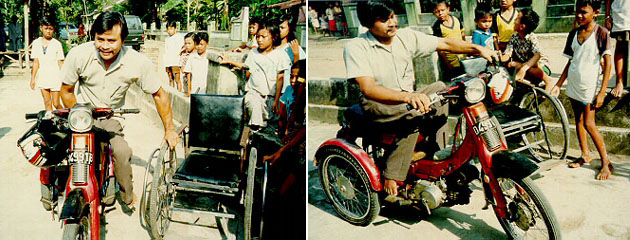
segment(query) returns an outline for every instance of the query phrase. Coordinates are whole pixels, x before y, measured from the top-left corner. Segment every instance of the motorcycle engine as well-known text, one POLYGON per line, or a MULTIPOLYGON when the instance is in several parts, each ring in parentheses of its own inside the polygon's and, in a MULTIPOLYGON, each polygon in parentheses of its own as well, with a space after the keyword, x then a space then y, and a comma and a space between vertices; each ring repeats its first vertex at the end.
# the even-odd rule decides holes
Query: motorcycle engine
POLYGON ((445 196, 442 190, 436 185, 444 182, 438 182, 436 183, 425 180, 418 180, 411 191, 410 196, 409 194, 410 199, 420 201, 425 200, 429 208, 430 209, 434 209, 438 207, 444 202, 445 196))
POLYGON ((470 164, 465 164, 456 171, 449 175, 445 178, 447 187, 446 195, 445 206, 452 206, 458 204, 468 204, 470 201, 470 196, 472 191, 468 185, 472 181, 479 178, 479 173, 478 169, 474 166, 470 164))

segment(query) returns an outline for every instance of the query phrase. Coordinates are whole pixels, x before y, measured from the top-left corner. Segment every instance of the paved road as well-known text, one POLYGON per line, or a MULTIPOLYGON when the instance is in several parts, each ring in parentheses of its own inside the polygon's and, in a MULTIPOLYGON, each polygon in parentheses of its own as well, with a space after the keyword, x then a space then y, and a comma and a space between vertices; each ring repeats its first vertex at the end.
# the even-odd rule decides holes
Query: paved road
MULTIPOLYGON (((40 197, 39 169, 27 163, 20 151, 16 146, 16 141, 33 123, 24 121, 24 113, 32 113, 43 109, 41 94, 37 91, 30 90, 27 79, 14 65, 5 70, 5 76, 0 78, 0 150, 3 154, 0 158, 0 239, 61 239, 62 232, 61 223, 57 221, 53 221, 50 212, 46 212, 39 201, 40 197)), ((134 152, 132 159, 132 167, 134 178, 134 188, 139 200, 141 194, 144 171, 149 154, 160 145, 163 135, 163 126, 153 125, 151 121, 142 115, 128 115, 124 121, 126 138, 134 152)), ((114 209, 106 213, 105 218, 106 224, 102 225, 103 239, 150 239, 149 234, 140 224, 137 210, 130 216, 124 215, 117 203, 114 209)), ((194 227, 180 224, 172 224, 165 239, 221 239, 225 237, 216 229, 194 227)), ((200 221, 206 224, 215 225, 214 220, 201 217, 200 221)), ((188 216, 189 220, 195 220, 193 216, 188 216)))
MULTIPOLYGON (((429 217, 424 219, 413 215, 396 212, 396 209, 383 209, 373 223, 366 227, 359 227, 349 224, 338 217, 328 202, 321 188, 317 169, 312 162, 315 151, 322 142, 334 136, 339 126, 310 121, 308 132, 309 186, 308 193, 309 197, 308 216, 309 239, 424 239, 502 239, 506 236, 491 210, 481 210, 484 205, 483 195, 478 181, 473 182, 471 204, 438 209, 429 217)), ((542 173, 543 177, 535 181, 545 194, 556 214, 560 223, 564 239, 630 239, 630 165, 630 157, 614 155, 610 157, 617 168, 609 181, 598 181, 594 179, 600 164, 598 158, 591 164, 579 169, 569 169, 564 164, 555 166, 548 171, 542 173)), ((570 152, 570 156, 577 156, 577 152, 570 152)))

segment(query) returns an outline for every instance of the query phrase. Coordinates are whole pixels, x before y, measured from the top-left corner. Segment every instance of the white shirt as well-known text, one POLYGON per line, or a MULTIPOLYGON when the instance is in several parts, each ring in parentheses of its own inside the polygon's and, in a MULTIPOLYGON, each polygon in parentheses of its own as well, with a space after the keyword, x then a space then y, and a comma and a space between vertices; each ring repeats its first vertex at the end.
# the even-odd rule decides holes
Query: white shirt
POLYGON ((179 54, 181 51, 184 44, 184 34, 177 33, 172 36, 169 36, 165 41, 165 51, 163 57, 163 62, 165 67, 175 66, 179 66, 179 58, 180 60, 179 54))
POLYGON ((613 22, 612 32, 625 31, 630 30, 630 0, 614 0, 611 5, 611 14, 613 22))
POLYGON ((281 48, 276 49, 265 55, 261 54, 257 48, 249 52, 243 65, 250 70, 250 76, 245 86, 245 91, 248 92, 254 90, 264 96, 271 95, 275 95, 277 78, 278 73, 290 68, 288 56, 281 48))
POLYGON ((198 53, 191 54, 183 71, 192 74, 191 92, 193 93, 206 94, 207 82, 207 77, 209 61, 206 56, 207 52, 202 55, 196 54, 198 53), (198 88, 200 90, 197 92, 198 88))
POLYGON ((61 80, 62 76, 58 61, 60 60, 64 60, 64 52, 61 43, 52 37, 44 53, 43 44, 43 38, 40 37, 33 42, 32 47, 31 59, 39 59, 39 68, 36 77, 36 82, 38 87, 46 89, 53 89, 58 91, 61 85, 61 80))
POLYGON ((571 48, 573 51, 573 55, 563 54, 572 60, 568 69, 566 93, 569 97, 582 102, 588 103, 592 103, 595 97, 599 85, 599 74, 601 69, 600 64, 600 58, 607 54, 610 55, 611 53, 610 49, 605 50, 601 56, 597 44, 597 31, 594 30, 588 38, 580 45, 578 41, 578 34, 575 34, 571 43, 571 48))

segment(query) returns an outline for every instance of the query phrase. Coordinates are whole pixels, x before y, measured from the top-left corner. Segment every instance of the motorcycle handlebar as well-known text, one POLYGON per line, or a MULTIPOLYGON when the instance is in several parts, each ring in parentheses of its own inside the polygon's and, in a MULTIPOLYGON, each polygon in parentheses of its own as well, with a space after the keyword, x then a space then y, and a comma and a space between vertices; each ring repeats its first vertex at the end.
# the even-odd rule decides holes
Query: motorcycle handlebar
MULTIPOLYGON (((428 105, 432 105, 443 100, 444 98, 441 94, 435 93, 433 93, 429 95, 428 96, 430 100, 430 104, 428 105)), ((407 110, 409 111, 414 109, 413 105, 409 104, 407 104, 407 110)))
POLYGON ((38 113, 29 113, 25 114, 25 119, 37 119, 38 117, 38 113))
POLYGON ((136 114, 140 112, 140 110, 138 109, 119 109, 114 111, 116 112, 114 113, 125 114, 136 114))

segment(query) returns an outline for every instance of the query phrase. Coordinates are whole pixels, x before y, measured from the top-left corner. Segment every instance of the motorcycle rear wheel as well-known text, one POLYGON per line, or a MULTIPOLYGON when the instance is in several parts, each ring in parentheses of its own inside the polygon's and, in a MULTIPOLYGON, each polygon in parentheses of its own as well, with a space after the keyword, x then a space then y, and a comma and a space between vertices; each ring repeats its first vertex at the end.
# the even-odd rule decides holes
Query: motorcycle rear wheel
POLYGON ((506 198, 508 209, 507 214, 507 218, 501 218, 497 215, 498 220, 510 239, 561 239, 561 235, 559 223, 548 201, 530 177, 527 177, 522 179, 502 178, 498 178, 499 184, 506 198))
POLYGON ((89 214, 81 217, 79 223, 65 224, 63 230, 63 240, 84 240, 91 239, 91 220, 89 214))
POLYGON ((378 215, 380 211, 380 205, 377 192, 372 190, 368 176, 357 160, 344 150, 337 148, 329 148, 323 150, 322 156, 324 156, 319 168, 320 172, 320 180, 323 189, 326 195, 341 218, 354 225, 365 226, 369 225, 378 215))

